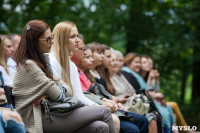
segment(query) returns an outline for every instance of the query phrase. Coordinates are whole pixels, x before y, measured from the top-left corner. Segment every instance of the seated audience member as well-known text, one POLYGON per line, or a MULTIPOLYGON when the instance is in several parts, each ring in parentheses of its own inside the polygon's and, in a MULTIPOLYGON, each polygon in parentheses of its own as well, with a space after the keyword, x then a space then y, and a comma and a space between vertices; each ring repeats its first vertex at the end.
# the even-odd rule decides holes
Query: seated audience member
MULTIPOLYGON (((13 80, 15 72, 15 70, 9 66, 7 64, 8 59, 12 56, 13 52, 13 49, 11 41, 5 36, 4 35, 0 35, 0 70, 2 74, 1 81, 1 85, 0 83, 1 87, 2 85, 6 85, 12 87, 13 85, 13 80), (4 84, 2 83, 3 81, 4 83, 4 84)), ((0 95, 4 97, 5 98, 4 92, 3 88, 0 88, 0 95)), ((1 104, 0 105, 1 107, 5 107, 7 108, 9 107, 7 103, 3 103, 1 104)))
MULTIPOLYGON (((139 55, 135 53, 129 53, 125 56, 124 61, 125 66, 123 67, 122 68, 122 73, 125 72, 130 74, 134 77, 135 77, 137 83, 138 81, 140 88, 140 90, 144 90, 147 91, 148 89, 148 87, 142 76, 139 74, 141 67, 141 59, 140 55, 139 55)), ((125 75, 124 75, 125 77, 127 76, 125 75)), ((135 87, 134 87, 135 89, 137 88, 135 87)))
POLYGON ((15 70, 8 66, 7 63, 8 59, 12 56, 14 50, 13 49, 11 41, 5 36, 1 35, 0 36, 0 71, 2 71, 2 73, 4 81, 4 85, 6 85, 12 87, 13 85, 13 80, 15 72, 15 70))
MULTIPOLYGON (((129 67, 129 68, 134 67, 136 68, 135 70, 139 71, 137 70, 139 67, 140 69, 140 64, 138 63, 138 59, 141 57, 137 54, 133 53, 128 53, 130 54, 127 54, 124 60, 124 66, 122 68, 130 66, 129 67), (132 63, 132 67, 131 65, 132 63)), ((123 71, 121 68, 121 72, 129 82, 135 90, 136 92, 136 94, 140 94, 141 92, 141 87, 135 76, 131 73, 131 70, 130 72, 126 71, 123 71)))
MULTIPOLYGON (((91 84, 92 84, 87 78, 84 74, 82 70, 80 69, 81 65, 80 64, 82 60, 84 55, 86 56, 87 53, 85 51, 90 49, 86 49, 84 44, 83 39, 79 33, 79 40, 80 38, 79 46, 78 50, 72 52, 71 59, 71 61, 73 61, 77 67, 78 72, 79 76, 82 89, 83 90, 86 97, 95 102, 99 104, 110 108, 112 113, 113 112, 116 111, 115 103, 112 101, 97 95, 95 95, 89 92, 87 92, 91 84), (112 109, 115 108, 114 110, 112 109)), ((92 57, 88 60, 92 60, 90 61, 93 62, 93 58, 92 57)))
MULTIPOLYGON (((53 70, 54 73, 66 83, 68 83, 71 87, 73 91, 73 96, 92 108, 92 109, 97 107, 92 107, 93 106, 98 106, 98 104, 97 104, 86 97, 83 93, 81 86, 77 69, 76 65, 70 60, 70 55, 71 57, 72 52, 78 50, 80 40, 78 36, 78 30, 75 24, 69 21, 65 21, 67 22, 61 22, 56 25, 53 30, 53 32, 55 36, 54 40, 55 44, 53 47, 53 50, 50 55, 50 60, 53 70)), ((112 115, 114 122, 115 125, 115 132, 118 132, 119 126, 118 128, 119 123, 119 119, 114 115, 112 115)), ((96 109, 97 110, 96 112, 101 112, 100 110, 96 109)), ((114 129, 110 128, 111 133, 114 129)), ((102 112, 105 108, 101 108, 103 109, 102 112)), ((94 111, 95 112, 95 108, 94 111)))
POLYGON ((152 96, 155 101, 157 107, 162 117, 162 125, 164 132, 165 133, 169 133, 174 132, 172 133, 176 133, 179 131, 173 130, 172 132, 172 126, 176 126, 176 122, 174 117, 173 112, 170 106, 166 105, 166 102, 165 102, 163 94, 158 92, 155 92, 154 96, 153 94, 152 96))
MULTIPOLYGON (((112 55, 109 51, 108 53, 108 49, 107 48, 107 53, 103 52, 105 53, 105 58, 111 57, 111 63, 104 63, 104 64, 108 69, 109 67, 109 72, 111 80, 110 80, 115 90, 115 94, 118 98, 119 99, 123 99, 121 98, 127 99, 123 102, 126 108, 129 109, 131 105, 126 104, 133 97, 129 97, 135 95, 135 90, 129 83, 124 76, 120 73, 119 72, 123 64, 122 62, 118 63, 117 59, 123 59, 123 57, 119 57, 120 56, 119 54, 117 58, 113 51, 112 55)), ((144 115, 148 118, 149 122, 149 131, 150 133, 153 132, 153 133, 157 132, 157 127, 156 120, 155 122, 156 116, 152 113, 148 113, 144 115)), ((103 71, 98 71, 101 72, 103 71)), ((122 54, 120 55, 122 56, 122 54)))
MULTIPOLYGON (((133 120, 136 122, 132 123, 124 120, 120 120, 120 132, 130 133, 137 132, 148 132, 148 124, 147 119, 143 116, 136 114, 134 114, 136 113, 126 112, 130 115, 134 116, 135 119, 133 120)), ((96 60, 100 60, 98 59, 101 57, 96 54, 98 53, 92 54, 92 50, 90 48, 89 50, 87 46, 86 47, 85 55, 84 57, 82 61, 81 60, 80 68, 85 72, 91 73, 89 71, 89 69, 91 69, 93 62, 93 56, 96 60)), ((124 111, 121 110, 117 110, 122 112, 124 111)), ((92 47, 91 45, 90 47, 92 47)), ((87 75, 89 75, 88 73, 87 75)), ((94 50, 95 52, 95 49, 94 50)))
MULTIPOLYGON (((53 36, 49 27, 46 23, 40 20, 32 20, 26 24, 23 30, 22 35, 22 39, 20 43, 16 53, 17 69, 14 80, 14 84, 13 93, 15 99, 16 109, 21 115, 26 127, 26 132, 33 133, 38 133, 49 132, 53 132, 52 129, 57 130, 54 132, 60 132, 59 130, 65 130, 69 133, 74 132, 89 132, 91 133, 96 131, 106 133, 114 133, 114 127, 112 118, 109 109, 102 107, 91 107, 87 106, 78 108, 71 111, 67 116, 63 116, 62 122, 53 123, 59 125, 59 128, 54 127, 50 128, 42 124, 42 112, 40 102, 43 98, 47 97, 55 101, 64 102, 66 99, 66 97, 73 97, 73 93, 71 87, 58 78, 53 78, 54 74, 49 64, 48 55, 43 53, 49 53, 53 44, 53 36)), ((58 119, 55 116, 54 119, 58 119)))
MULTIPOLYGON (((146 77, 148 86, 150 86, 150 88, 148 89, 152 90, 148 92, 151 93, 153 92, 151 91, 155 91, 158 92, 160 89, 159 79, 160 75, 156 67, 155 66, 152 58, 148 56, 142 56, 142 62, 141 60, 142 66, 143 66, 141 70, 143 74, 143 77, 146 77), (146 65, 147 65, 150 67, 145 69, 146 65)), ((166 102, 168 106, 169 105, 172 109, 174 114, 174 116, 176 120, 176 124, 179 126, 188 126, 184 119, 184 118, 181 112, 177 103, 172 101, 168 102, 166 102)), ((192 131, 187 131, 190 132, 192 131)))
POLYGON ((11 58, 8 59, 7 64, 9 66, 16 70, 16 65, 17 67, 15 54, 20 42, 21 38, 18 34, 11 34, 7 36, 9 37, 8 38, 11 40, 13 49, 14 49, 14 51, 11 58))
POLYGON ((159 89, 159 77, 160 75, 155 67, 156 67, 155 64, 153 69, 153 65, 150 64, 148 58, 150 57, 146 56, 141 56, 141 68, 139 74, 140 72, 140 74, 144 79, 145 80, 148 87, 148 90, 153 90, 158 91, 159 89))
MULTIPOLYGON (((122 71, 121 72, 126 78, 133 87, 134 88, 135 88, 137 94, 141 94, 142 93, 141 90, 148 90, 147 86, 143 78, 140 76, 138 72, 140 71, 141 67, 141 63, 140 56, 138 54, 134 53, 130 53, 125 56, 124 61, 125 66, 122 67, 122 71), (145 88, 147 89, 144 89, 145 88)), ((153 101, 152 102, 150 105, 150 112, 146 116, 150 122, 150 124, 154 122, 154 121, 155 120, 151 121, 152 119, 156 119, 157 129, 158 133, 161 132, 162 132, 161 122, 161 118, 153 101)))
POLYGON ((0 133, 25 133, 25 127, 22 121, 22 119, 20 115, 18 113, 5 110, 4 111, 0 111, 0 133))
MULTIPOLYGON (((128 99, 128 97, 136 95, 134 88, 132 87, 123 75, 119 72, 121 69, 121 67, 118 61, 118 59, 115 53, 116 52, 112 52, 111 56, 111 60, 112 60, 110 65, 109 66, 110 79, 112 84, 115 89, 116 90, 115 95, 118 99, 122 99, 123 97, 127 97, 128 99)), ((125 100, 124 102, 126 102, 125 100)))

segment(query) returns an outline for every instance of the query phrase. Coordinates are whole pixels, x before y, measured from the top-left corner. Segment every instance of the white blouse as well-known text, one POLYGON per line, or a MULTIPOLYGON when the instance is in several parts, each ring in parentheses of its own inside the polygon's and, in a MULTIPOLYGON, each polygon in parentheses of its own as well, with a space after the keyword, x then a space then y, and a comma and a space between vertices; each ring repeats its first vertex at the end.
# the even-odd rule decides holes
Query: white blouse
POLYGON ((12 87, 13 87, 13 81, 15 73, 15 70, 13 68, 9 67, 8 68, 9 75, 4 68, 0 65, 0 70, 2 73, 3 78, 4 82, 4 86, 5 85, 12 87))
MULTIPOLYGON (((92 101, 86 97, 85 96, 83 93, 81 85, 79 76, 77 67, 76 66, 69 58, 70 63, 69 61, 70 67, 70 77, 73 90, 73 96, 80 100, 84 103, 90 106, 94 105, 96 103, 92 101)), ((61 78, 62 69, 54 53, 52 51, 49 56, 50 58, 50 63, 52 67, 53 72, 59 77, 57 78, 61 78)))

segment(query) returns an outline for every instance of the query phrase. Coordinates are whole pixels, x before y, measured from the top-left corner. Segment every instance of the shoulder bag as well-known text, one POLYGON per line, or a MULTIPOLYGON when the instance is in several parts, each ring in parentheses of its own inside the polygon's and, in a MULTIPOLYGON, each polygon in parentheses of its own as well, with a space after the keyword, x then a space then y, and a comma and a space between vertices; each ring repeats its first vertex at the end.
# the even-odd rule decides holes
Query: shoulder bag
POLYGON ((69 97, 63 102, 59 102, 48 99, 46 99, 42 100, 41 105, 42 105, 42 109, 44 112, 44 114, 42 116, 42 120, 43 132, 46 133, 58 133, 56 132, 62 133, 66 132, 66 129, 62 127, 65 125, 63 125, 71 111, 80 107, 84 107, 85 105, 78 99, 73 97, 69 97))
POLYGON ((149 108, 150 106, 148 98, 144 95, 142 94, 137 94, 137 95, 129 97, 124 105, 128 111, 142 115, 143 115, 149 112, 149 108))

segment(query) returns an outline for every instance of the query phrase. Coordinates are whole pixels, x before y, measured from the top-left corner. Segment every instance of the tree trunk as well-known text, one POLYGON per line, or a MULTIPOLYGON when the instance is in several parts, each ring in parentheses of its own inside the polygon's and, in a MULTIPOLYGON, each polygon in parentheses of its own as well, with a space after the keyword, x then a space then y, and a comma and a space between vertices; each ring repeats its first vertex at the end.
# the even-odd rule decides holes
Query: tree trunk
MULTIPOLYGON (((192 99, 193 103, 195 101, 199 98, 200 92, 200 56, 199 52, 200 50, 199 46, 195 46, 197 47, 194 47, 194 52, 193 67, 193 74, 192 89, 192 99)), ((200 44, 200 39, 199 42, 200 44)))
POLYGON ((181 103, 184 103, 185 91, 187 79, 187 75, 184 71, 183 73, 181 83, 182 83, 181 86, 181 103))

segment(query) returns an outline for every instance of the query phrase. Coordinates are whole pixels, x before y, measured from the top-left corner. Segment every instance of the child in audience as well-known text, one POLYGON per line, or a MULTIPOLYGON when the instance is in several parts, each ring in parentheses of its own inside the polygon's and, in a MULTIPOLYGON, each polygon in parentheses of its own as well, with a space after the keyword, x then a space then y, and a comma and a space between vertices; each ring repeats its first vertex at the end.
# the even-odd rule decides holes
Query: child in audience
POLYGON ((14 79, 14 83, 13 94, 15 99, 16 107, 17 111, 21 114, 23 121, 26 126, 26 132, 33 133, 43 133, 43 131, 56 130, 55 132, 60 132, 59 129, 65 129, 67 133, 76 132, 89 132, 91 133, 96 131, 106 133, 114 133, 114 127, 112 118, 109 109, 102 107, 82 107, 75 109, 69 113, 61 123, 54 123, 60 126, 59 128, 51 127, 53 128, 43 127, 42 120, 42 114, 40 102, 42 98, 48 97, 53 100, 62 102, 68 97, 72 97, 74 91, 65 83, 57 77, 53 78, 54 74, 49 63, 48 56, 44 55, 44 53, 49 53, 53 44, 53 35, 48 25, 44 22, 40 20, 32 20, 26 24, 23 30, 22 35, 22 39, 20 43, 16 53, 17 67, 17 71, 14 79), (62 89, 59 87, 62 86, 62 89))

